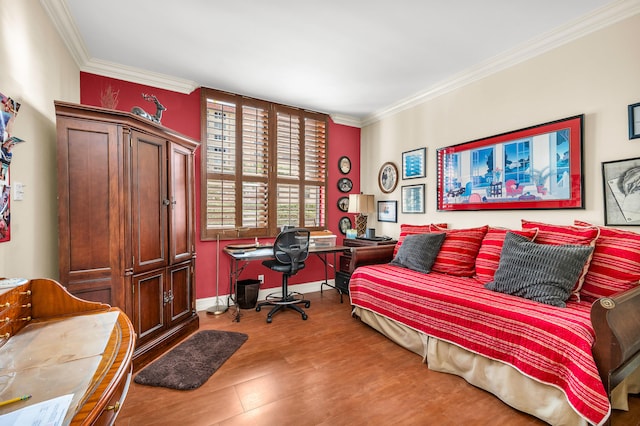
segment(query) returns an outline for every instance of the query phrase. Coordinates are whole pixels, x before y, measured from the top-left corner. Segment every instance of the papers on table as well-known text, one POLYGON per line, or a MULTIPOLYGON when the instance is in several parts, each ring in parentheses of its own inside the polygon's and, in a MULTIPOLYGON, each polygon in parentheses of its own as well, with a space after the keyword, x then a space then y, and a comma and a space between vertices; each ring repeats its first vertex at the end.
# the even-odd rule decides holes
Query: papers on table
POLYGON ((57 426, 62 425, 69 407, 72 400, 73 394, 68 394, 19 409, 4 415, 0 416, 0 426, 18 425, 27 426, 57 426))

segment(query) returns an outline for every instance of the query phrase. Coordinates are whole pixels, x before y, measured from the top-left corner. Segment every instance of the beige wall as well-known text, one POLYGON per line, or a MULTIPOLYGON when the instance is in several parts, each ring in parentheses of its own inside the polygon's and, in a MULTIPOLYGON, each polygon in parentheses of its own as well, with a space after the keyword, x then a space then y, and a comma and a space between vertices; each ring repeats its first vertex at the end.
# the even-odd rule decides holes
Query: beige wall
POLYGON ((640 140, 628 140, 627 105, 640 101, 640 56, 637 45, 640 38, 640 14, 464 87, 366 126, 362 132, 361 191, 375 194, 377 200, 400 200, 400 185, 426 183, 426 214, 402 214, 398 203, 398 224, 376 223, 377 233, 398 236, 400 223, 420 224, 445 221, 456 228, 486 224, 519 227, 521 218, 568 224, 577 218, 600 224, 604 223, 601 162, 640 156, 640 140), (586 209, 578 210, 463 212, 436 212, 436 149, 563 118, 585 113, 584 149, 583 153, 586 209), (427 175, 425 179, 400 180, 393 194, 382 194, 377 185, 377 173, 383 162, 391 160, 401 169, 401 152, 427 146, 427 175))
POLYGON ((20 182, 26 185, 24 201, 11 201, 11 241, 0 244, 0 276, 33 278, 38 277, 58 278, 58 256, 57 231, 55 121, 54 100, 79 101, 79 70, 38 0, 0 0, 0 92, 17 100, 21 106, 13 131, 14 135, 27 141, 14 147, 10 173, 11 183, 20 182))

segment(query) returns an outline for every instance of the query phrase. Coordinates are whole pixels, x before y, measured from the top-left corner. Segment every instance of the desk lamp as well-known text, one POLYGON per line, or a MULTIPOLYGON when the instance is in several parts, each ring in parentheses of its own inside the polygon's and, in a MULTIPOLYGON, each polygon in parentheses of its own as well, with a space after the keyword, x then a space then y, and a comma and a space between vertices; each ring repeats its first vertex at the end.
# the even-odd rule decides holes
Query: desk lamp
POLYGON ((374 195, 356 194, 349 194, 349 204, 348 213, 356 213, 356 226, 357 236, 361 237, 365 235, 367 224, 367 214, 374 212, 374 195))

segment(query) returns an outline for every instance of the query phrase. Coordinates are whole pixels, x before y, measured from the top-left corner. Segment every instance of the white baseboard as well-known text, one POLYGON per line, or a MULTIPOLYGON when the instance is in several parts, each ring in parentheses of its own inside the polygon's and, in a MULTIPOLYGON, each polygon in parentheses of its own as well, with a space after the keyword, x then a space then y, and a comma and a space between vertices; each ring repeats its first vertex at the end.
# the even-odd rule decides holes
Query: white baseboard
MULTIPOLYGON (((215 296, 196 300, 196 311, 202 311, 206 310, 210 307, 217 305, 221 305, 226 306, 228 298, 226 294, 219 296, 217 302, 215 296)), ((321 290, 321 286, 324 280, 318 281, 292 285, 289 286, 289 290, 293 292, 306 293, 316 292, 321 290)), ((272 287, 274 288, 260 289, 258 295, 258 300, 261 301, 265 299, 268 294, 278 292, 282 287, 272 287)), ((333 286, 335 285, 335 279, 329 279, 328 283, 333 286)), ((229 300, 230 306, 233 306, 233 301, 229 300)))

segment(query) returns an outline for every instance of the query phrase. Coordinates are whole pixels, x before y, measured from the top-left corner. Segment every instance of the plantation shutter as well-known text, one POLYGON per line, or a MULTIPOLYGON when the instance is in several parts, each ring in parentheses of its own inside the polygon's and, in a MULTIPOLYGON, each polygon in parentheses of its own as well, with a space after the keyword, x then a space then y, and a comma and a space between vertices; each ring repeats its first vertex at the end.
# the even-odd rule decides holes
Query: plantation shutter
POLYGON ((264 229, 268 228, 268 175, 269 153, 269 116, 268 111, 260 107, 244 105, 242 119, 242 227, 264 229))
POLYGON ((235 228, 236 181, 235 183, 236 165, 235 157, 236 153, 236 104, 224 101, 211 99, 206 103, 206 181, 201 183, 206 185, 206 229, 216 229, 235 228))
POLYGON ((255 237, 253 236, 275 236, 283 226, 290 225, 317 230, 324 229, 326 225, 326 115, 203 88, 202 99, 204 123, 202 140, 207 142, 203 147, 202 200, 202 239, 255 237))
POLYGON ((325 227, 326 195, 326 121, 312 118, 305 118, 304 148, 305 162, 304 217, 304 227, 325 227))

